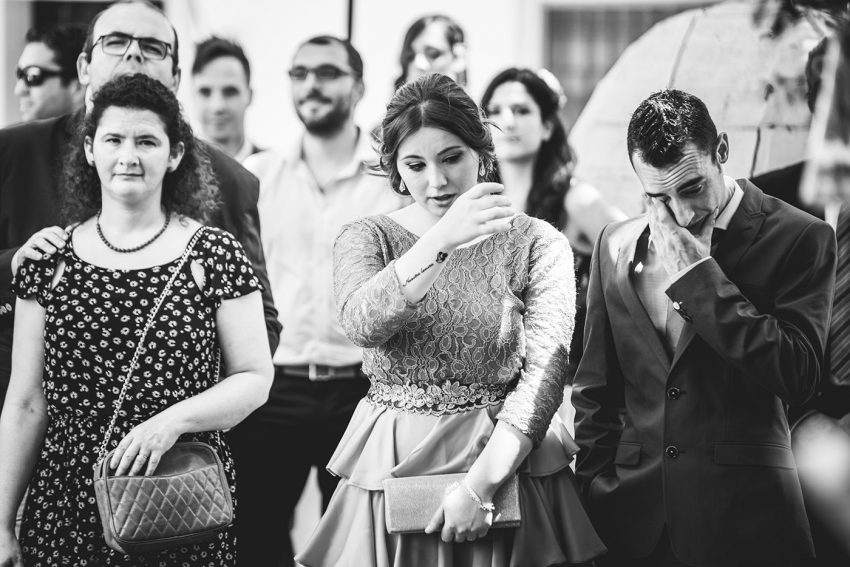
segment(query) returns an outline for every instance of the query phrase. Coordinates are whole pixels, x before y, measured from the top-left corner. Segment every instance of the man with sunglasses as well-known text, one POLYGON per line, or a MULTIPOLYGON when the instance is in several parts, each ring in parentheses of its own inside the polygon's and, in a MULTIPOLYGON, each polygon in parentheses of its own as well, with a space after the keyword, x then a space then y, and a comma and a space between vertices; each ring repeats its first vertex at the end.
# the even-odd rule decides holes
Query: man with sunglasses
POLYGON ((292 100, 305 130, 292 138, 290 149, 282 155, 264 152, 251 156, 243 163, 260 178, 259 212, 263 229, 262 240, 281 323, 288 329, 274 355, 275 378, 268 403, 234 429, 230 436, 239 473, 237 531, 240 567, 293 565, 293 554, 288 533, 292 515, 311 467, 316 466, 325 507, 338 481, 324 470, 349 421, 356 405, 368 390, 368 381, 361 370, 362 351, 347 339, 337 321, 333 297, 332 243, 343 225, 359 217, 389 212, 404 204, 383 177, 370 175, 369 166, 377 164, 368 130, 361 129, 354 123, 354 111, 364 92, 362 59, 348 40, 323 35, 308 40, 297 48, 289 71, 292 100))
POLYGON ((18 98, 21 118, 23 122, 60 116, 74 111, 82 106, 84 90, 77 77, 76 66, 76 59, 85 39, 85 28, 70 25, 55 27, 44 31, 33 28, 28 31, 25 38, 26 43, 18 61, 14 94, 18 98))
MULTIPOLYGON (((62 164, 69 151, 72 137, 85 111, 81 110, 52 119, 19 125, 0 130, 0 402, 4 399, 10 373, 14 300, 8 289, 14 273, 23 261, 40 259, 42 254, 52 254, 67 243, 67 233, 58 226, 62 187, 58 185, 62 164)), ((141 73, 156 79, 171 89, 177 90, 180 78, 176 32, 164 14, 152 4, 144 0, 129 0, 116 3, 99 13, 90 25, 83 50, 76 59, 79 82, 87 88, 86 101, 87 106, 93 93, 110 80, 121 75, 141 73)), ((259 224, 256 206, 258 188, 257 179, 236 162, 217 149, 206 146, 219 187, 222 204, 210 220, 210 224, 230 231, 240 240, 264 288, 263 299, 270 349, 274 350, 279 338, 280 328, 269 288, 259 236, 259 224)))

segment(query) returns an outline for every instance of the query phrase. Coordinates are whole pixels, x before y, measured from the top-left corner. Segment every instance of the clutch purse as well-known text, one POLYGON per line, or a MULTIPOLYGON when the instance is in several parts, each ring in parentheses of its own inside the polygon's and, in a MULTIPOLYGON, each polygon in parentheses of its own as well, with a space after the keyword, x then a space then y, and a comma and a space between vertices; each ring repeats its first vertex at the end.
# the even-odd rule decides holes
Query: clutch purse
MULTIPOLYGON (((435 475, 395 478, 389 478, 382 481, 385 499, 386 528, 389 534, 423 532, 442 502, 446 490, 451 484, 460 482, 466 475, 465 473, 435 475)), ((492 528, 519 527, 521 519, 519 500, 518 479, 517 475, 512 475, 497 491, 493 500, 495 507, 492 528)))
POLYGON ((110 476, 109 463, 114 451, 106 451, 131 382, 131 378, 145 345, 145 339, 155 320, 160 307, 165 300, 196 242, 205 229, 201 227, 189 243, 172 275, 155 303, 142 330, 104 438, 99 449, 93 477, 96 500, 106 543, 110 548, 126 554, 145 553, 202 542, 210 539, 229 526, 233 519, 233 504, 223 465, 216 452, 209 444, 198 442, 178 442, 163 455, 152 476, 110 476))
POLYGON ((145 553, 207 541, 229 526, 233 519, 233 504, 223 466, 215 450, 204 442, 180 442, 165 453, 152 476, 110 476, 109 464, 113 451, 100 460, 94 476, 95 495, 107 545, 111 548, 126 554, 145 553))

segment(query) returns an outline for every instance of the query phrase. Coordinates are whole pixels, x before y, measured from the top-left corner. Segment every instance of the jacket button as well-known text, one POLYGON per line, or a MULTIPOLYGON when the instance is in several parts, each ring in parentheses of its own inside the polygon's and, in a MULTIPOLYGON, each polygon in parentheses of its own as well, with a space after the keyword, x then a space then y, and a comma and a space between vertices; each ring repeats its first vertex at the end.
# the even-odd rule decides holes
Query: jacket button
POLYGON ((680 453, 679 449, 676 446, 673 445, 669 446, 665 449, 665 453, 670 459, 674 459, 678 458, 680 453))
POLYGON ((676 400, 680 398, 681 394, 682 393, 680 389, 676 387, 672 387, 667 390, 667 397, 671 400, 676 400))

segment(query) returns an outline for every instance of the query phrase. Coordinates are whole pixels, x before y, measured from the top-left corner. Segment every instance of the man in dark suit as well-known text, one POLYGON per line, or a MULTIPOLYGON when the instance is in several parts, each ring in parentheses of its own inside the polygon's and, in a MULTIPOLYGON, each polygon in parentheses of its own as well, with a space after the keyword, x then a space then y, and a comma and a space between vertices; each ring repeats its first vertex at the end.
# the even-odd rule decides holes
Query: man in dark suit
MULTIPOLYGON (((82 110, 77 113, 56 118, 33 122, 0 130, 0 405, 5 394, 10 374, 14 299, 8 288, 14 273, 22 261, 53 252, 64 244, 67 237, 63 230, 50 226, 58 224, 62 188, 58 186, 61 168, 76 128, 83 116, 82 110)), ((87 87, 87 106, 93 92, 109 80, 122 74, 143 73, 176 90, 180 80, 177 33, 160 10, 148 2, 132 1, 114 4, 96 16, 91 25, 83 52, 78 59, 78 74, 81 83, 87 87), (103 46, 106 41, 123 41, 130 38, 123 55, 105 53, 103 46), (150 38, 169 45, 165 59, 158 60, 149 48, 150 38)), ((258 182, 254 176, 220 151, 207 146, 220 192, 222 203, 209 223, 233 233, 243 245, 264 288, 263 299, 270 348, 273 352, 279 340, 280 326, 271 296, 260 239, 257 208, 258 182)))
POLYGON ((645 192, 649 214, 605 227, 596 245, 591 270, 584 354, 575 379, 573 401, 577 411, 576 438, 580 446, 576 471, 585 488, 590 515, 611 553, 607 565, 650 566, 804 565, 814 553, 791 446, 785 405, 802 403, 812 395, 821 376, 835 273, 835 240, 829 225, 764 194, 751 183, 726 177, 721 170, 730 150, 726 134, 718 133, 703 102, 683 91, 667 90, 650 95, 633 114, 628 131, 628 153, 645 192))

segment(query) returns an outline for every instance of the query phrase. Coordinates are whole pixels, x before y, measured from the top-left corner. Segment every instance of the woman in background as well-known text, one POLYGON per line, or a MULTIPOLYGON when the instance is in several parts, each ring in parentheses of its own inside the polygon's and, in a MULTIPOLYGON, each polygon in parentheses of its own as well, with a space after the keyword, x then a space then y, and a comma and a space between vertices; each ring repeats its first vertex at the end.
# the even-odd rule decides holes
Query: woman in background
POLYGON ((405 35, 400 56, 401 75, 395 80, 395 89, 426 74, 439 73, 451 77, 462 86, 466 86, 467 78, 464 32, 460 25, 448 16, 437 14, 419 18, 410 26, 405 35))
POLYGON ((548 71, 535 72, 528 69, 508 68, 494 77, 483 94, 481 105, 490 121, 497 159, 496 177, 505 187, 504 195, 511 199, 515 207, 531 216, 547 221, 567 236, 574 254, 577 285, 577 303, 576 326, 570 352, 570 382, 581 357, 584 320, 586 311, 586 296, 591 255, 597 236, 607 223, 627 218, 621 211, 606 202, 593 186, 575 179, 572 175, 575 165, 575 156, 567 140, 566 130, 558 114, 565 98, 555 77, 548 71))

